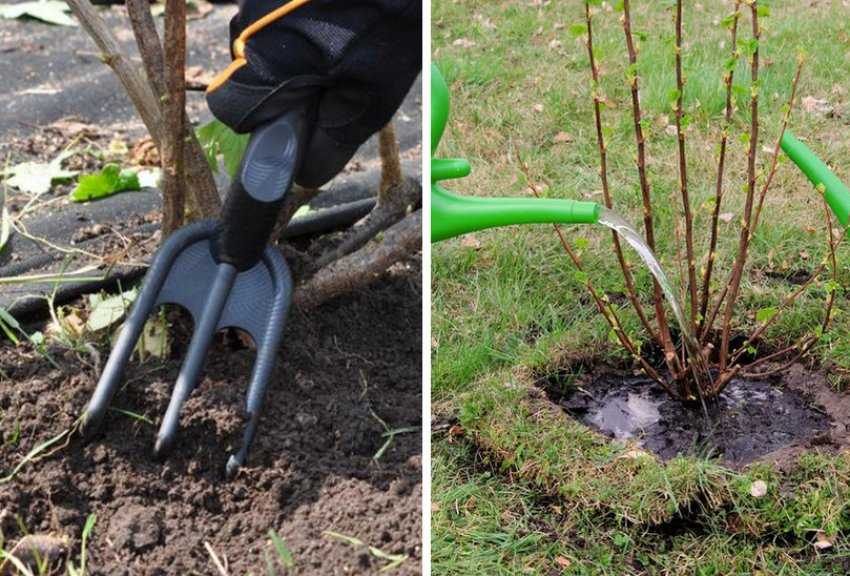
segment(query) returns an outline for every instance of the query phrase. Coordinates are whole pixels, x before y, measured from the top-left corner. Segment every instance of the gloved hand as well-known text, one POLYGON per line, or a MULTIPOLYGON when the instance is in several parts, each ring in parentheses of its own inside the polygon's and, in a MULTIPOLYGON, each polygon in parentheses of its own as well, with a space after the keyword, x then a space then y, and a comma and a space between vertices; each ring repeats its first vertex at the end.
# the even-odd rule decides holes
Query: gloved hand
POLYGON ((207 93, 208 106, 216 117, 237 132, 247 132, 295 107, 304 107, 308 112, 310 132, 297 182, 306 187, 318 187, 334 177, 347 163, 361 144, 390 121, 421 69, 422 33, 422 0, 249 0, 240 0, 240 11, 231 23, 231 46, 234 62, 210 87, 207 93), (290 12, 265 23, 262 18, 289 4, 290 12))

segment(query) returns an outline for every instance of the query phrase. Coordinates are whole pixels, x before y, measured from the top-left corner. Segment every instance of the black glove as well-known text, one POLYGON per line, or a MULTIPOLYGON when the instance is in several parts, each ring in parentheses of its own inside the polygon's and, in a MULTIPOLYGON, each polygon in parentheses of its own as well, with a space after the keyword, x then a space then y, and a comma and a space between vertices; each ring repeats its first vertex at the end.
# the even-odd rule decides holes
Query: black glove
POLYGON ((390 121, 421 69, 422 33, 422 0, 312 0, 244 37, 245 30, 265 16, 287 4, 289 0, 240 0, 240 12, 231 22, 231 44, 235 61, 232 72, 211 85, 206 96, 210 109, 217 118, 237 132, 248 132, 294 108, 301 107, 307 110, 311 128, 302 166, 295 180, 304 187, 318 187, 334 177, 347 163, 361 144, 390 121))

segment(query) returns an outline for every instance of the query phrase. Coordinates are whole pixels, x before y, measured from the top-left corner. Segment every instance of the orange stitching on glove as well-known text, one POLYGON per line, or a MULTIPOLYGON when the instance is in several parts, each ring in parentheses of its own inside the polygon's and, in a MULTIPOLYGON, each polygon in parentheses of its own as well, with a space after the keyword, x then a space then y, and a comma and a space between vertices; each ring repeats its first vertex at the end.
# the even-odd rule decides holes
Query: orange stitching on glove
POLYGON ((247 40, 256 33, 272 23, 298 8, 310 2, 312 0, 293 0, 267 14, 243 30, 233 43, 233 52, 235 57, 229 66, 216 76, 209 85, 206 91, 208 93, 213 92, 224 84, 236 70, 247 64, 244 51, 247 40))

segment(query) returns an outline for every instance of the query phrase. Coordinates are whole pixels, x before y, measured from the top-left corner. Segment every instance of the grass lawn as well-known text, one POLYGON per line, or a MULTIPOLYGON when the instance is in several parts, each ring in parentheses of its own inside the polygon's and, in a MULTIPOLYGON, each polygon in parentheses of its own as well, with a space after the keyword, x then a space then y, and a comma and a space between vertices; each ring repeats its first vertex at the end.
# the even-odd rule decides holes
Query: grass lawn
MULTIPOLYGON (((850 554, 843 536, 850 530, 850 456, 806 455, 793 470, 783 472, 759 465, 738 473, 706 460, 680 458, 664 464, 606 440, 547 406, 532 385, 538 375, 571 369, 576 358, 628 366, 627 354, 615 343, 549 225, 491 230, 433 246, 433 400, 439 419, 460 421, 463 436, 438 434, 434 439, 433 556, 435 574, 555 573, 580 574, 842 574, 850 571, 842 558, 850 554), (834 547, 816 554, 813 544, 821 530, 834 547), (768 495, 755 499, 749 492, 757 479, 768 483, 768 495)), ((589 67, 584 44, 569 33, 572 26, 583 21, 583 2, 433 0, 433 55, 451 88, 452 111, 439 155, 468 157, 473 166, 472 176, 445 184, 455 192, 484 196, 529 194, 513 150, 518 149, 545 196, 601 200, 589 67)), ((850 183, 850 6, 840 0, 813 3, 774 0, 763 23, 760 167, 766 171, 800 51, 807 57, 790 128, 850 183)), ((756 310, 778 305, 795 287, 788 279, 813 271, 827 254, 821 199, 795 167, 782 161, 747 263, 734 330, 744 335, 756 325, 756 310)), ((729 51, 728 31, 720 24, 733 2, 686 2, 685 34, 686 108, 692 120, 687 135, 692 204, 696 213, 697 255, 705 254, 725 93, 720 74, 729 51)), ((678 196, 676 144, 669 94, 675 88, 672 14, 662 2, 633 2, 633 28, 641 35, 640 68, 659 258, 675 281, 679 281, 674 226, 678 196)), ((603 6, 594 19, 594 34, 607 104, 604 114, 614 208, 636 225, 642 220, 621 15, 603 6)), ((715 278, 719 286, 728 276, 738 239, 746 166, 747 105, 742 101, 731 125, 725 197, 715 278)), ((565 228, 568 240, 579 248, 594 284, 620 302, 620 317, 634 340, 651 345, 623 294, 623 284, 607 231, 599 227, 565 228)), ((838 390, 844 389, 850 364, 850 305, 841 293, 832 326, 806 360, 825 369, 838 390)), ((767 333, 760 350, 778 349, 813 331, 823 319, 826 287, 815 283, 767 333)), ((648 302, 652 291, 649 273, 634 263, 638 293, 648 302)), ((847 245, 839 248, 839 282, 846 287, 849 274, 847 245)), ((736 83, 748 94, 748 69, 743 59, 736 70, 736 83)))

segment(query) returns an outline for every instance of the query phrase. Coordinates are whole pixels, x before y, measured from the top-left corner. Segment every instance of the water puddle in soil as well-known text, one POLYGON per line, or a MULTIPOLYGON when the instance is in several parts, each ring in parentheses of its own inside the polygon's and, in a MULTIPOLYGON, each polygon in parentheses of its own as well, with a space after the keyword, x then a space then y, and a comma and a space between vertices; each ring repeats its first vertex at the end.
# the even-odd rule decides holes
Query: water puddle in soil
POLYGON ((622 440, 630 439, 666 460, 681 454, 719 457, 729 464, 744 464, 783 447, 812 438, 829 428, 830 419, 799 393, 765 381, 733 380, 716 401, 709 406, 711 422, 706 421, 699 408, 687 407, 667 395, 657 384, 645 378, 625 377, 608 374, 596 377, 564 393, 548 390, 549 397, 574 417, 610 437, 622 440))

